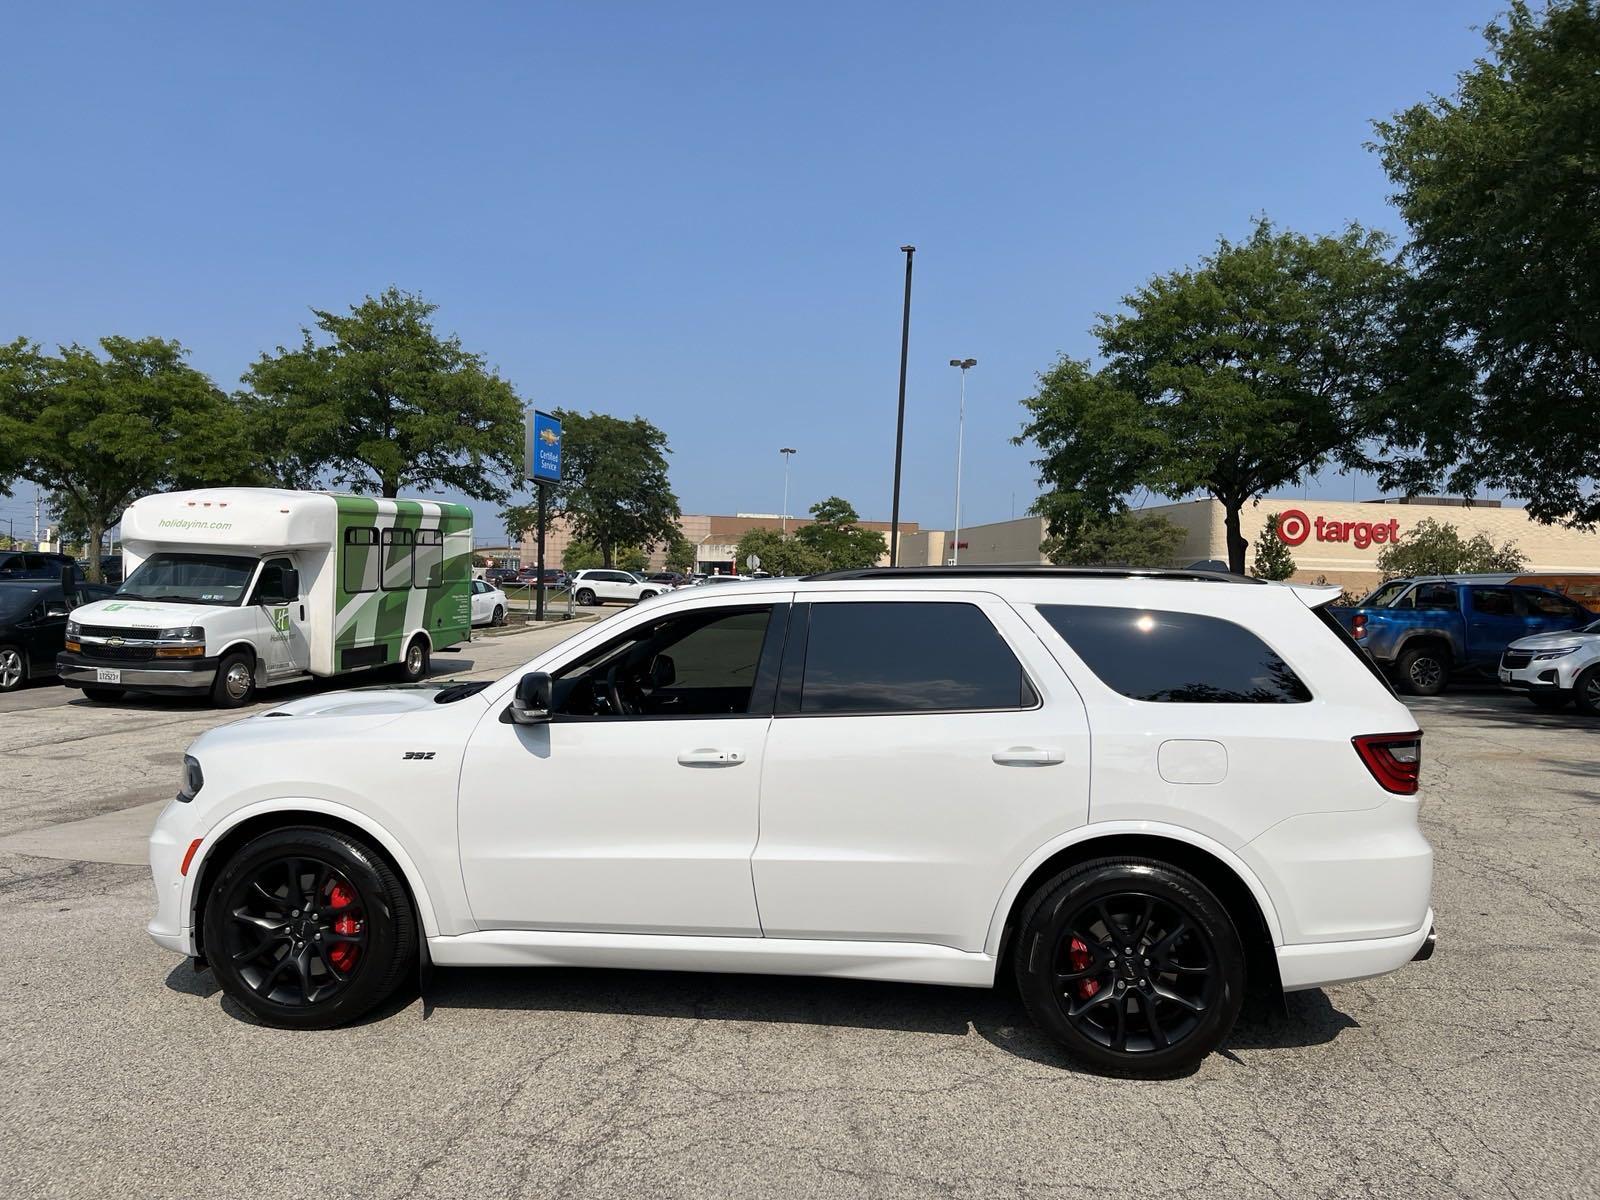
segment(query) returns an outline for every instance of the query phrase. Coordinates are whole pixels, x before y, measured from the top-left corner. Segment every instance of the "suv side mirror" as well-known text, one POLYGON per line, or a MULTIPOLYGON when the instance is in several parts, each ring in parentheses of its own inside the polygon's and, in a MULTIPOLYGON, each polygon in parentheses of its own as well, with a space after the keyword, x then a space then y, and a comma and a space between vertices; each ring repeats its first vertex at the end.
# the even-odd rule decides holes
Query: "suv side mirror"
POLYGON ((520 678, 509 710, 512 722, 521 725, 534 725, 547 723, 551 716, 553 685, 549 674, 542 672, 529 672, 520 678))
POLYGON ((62 602, 52 602, 47 605, 45 612, 46 618, 60 618, 67 617, 70 612, 69 606, 62 602))

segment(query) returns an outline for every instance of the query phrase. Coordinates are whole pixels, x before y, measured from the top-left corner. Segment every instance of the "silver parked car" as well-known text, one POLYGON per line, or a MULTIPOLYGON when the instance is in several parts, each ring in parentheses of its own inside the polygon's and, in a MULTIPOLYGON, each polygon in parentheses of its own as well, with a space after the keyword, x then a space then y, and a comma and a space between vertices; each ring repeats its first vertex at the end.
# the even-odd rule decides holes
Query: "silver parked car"
POLYGON ((1525 692, 1538 707, 1558 710, 1574 700, 1579 709, 1589 715, 1600 716, 1600 620, 1579 628, 1533 635, 1511 642, 1500 658, 1498 677, 1504 687, 1525 692))

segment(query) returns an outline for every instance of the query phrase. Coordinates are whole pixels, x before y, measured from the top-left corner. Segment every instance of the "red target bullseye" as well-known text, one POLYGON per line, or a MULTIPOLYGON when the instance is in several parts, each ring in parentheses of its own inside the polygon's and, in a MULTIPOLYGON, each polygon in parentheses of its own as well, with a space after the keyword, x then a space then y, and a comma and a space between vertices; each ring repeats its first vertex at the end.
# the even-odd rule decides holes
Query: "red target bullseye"
POLYGON ((1310 523, 1306 515, 1299 510, 1289 509, 1280 514, 1277 519, 1275 532, 1280 541, 1289 546, 1298 546, 1306 540, 1310 531, 1310 523))

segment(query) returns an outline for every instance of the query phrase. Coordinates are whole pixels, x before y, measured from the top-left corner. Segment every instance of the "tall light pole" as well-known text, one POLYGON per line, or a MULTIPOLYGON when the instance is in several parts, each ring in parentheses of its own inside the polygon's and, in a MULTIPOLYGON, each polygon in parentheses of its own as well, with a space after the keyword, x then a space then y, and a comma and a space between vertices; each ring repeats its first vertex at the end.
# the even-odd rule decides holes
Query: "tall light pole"
POLYGON ((958 437, 955 490, 954 536, 952 546, 951 565, 958 565, 961 521, 961 492, 964 425, 965 385, 967 371, 978 363, 975 358, 950 359, 948 364, 960 370, 960 403, 958 413, 958 437))
POLYGON ((789 470, 791 457, 797 452, 795 448, 788 447, 782 447, 779 452, 784 458, 784 478, 783 501, 781 520, 781 536, 787 537, 787 524, 789 501, 789 470))
POLYGON ((889 548, 890 566, 897 566, 898 552, 899 513, 906 384, 909 338, 913 260, 916 246, 907 244, 899 248, 906 256, 899 390, 893 483, 890 544, 889 548))

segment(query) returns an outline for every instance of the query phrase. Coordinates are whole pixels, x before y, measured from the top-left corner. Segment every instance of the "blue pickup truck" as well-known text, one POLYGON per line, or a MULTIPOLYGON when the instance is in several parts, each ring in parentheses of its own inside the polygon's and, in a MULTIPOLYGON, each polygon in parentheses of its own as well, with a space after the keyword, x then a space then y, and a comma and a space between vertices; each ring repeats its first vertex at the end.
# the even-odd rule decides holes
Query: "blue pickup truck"
POLYGON ((1452 675, 1471 673, 1491 675, 1508 643, 1536 633, 1566 630, 1594 622, 1594 613, 1549 589, 1484 580, 1437 577, 1388 581, 1356 607, 1329 610, 1380 666, 1393 675, 1402 689, 1414 695, 1435 695, 1443 691, 1452 675))

